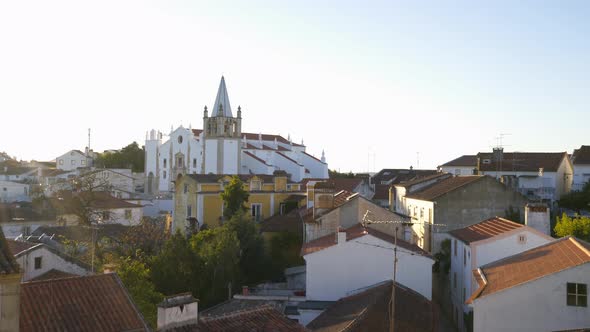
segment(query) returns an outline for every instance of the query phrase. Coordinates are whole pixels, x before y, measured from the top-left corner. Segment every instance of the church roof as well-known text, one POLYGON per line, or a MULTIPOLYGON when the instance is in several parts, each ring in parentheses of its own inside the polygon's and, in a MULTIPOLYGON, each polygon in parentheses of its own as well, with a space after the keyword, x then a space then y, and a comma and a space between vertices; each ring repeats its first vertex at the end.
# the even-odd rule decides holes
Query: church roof
POLYGON ((232 115, 231 108, 228 95, 224 77, 222 76, 221 80, 215 101, 212 112, 212 117, 220 116, 229 117, 233 117, 232 115), (223 113, 219 115, 220 111, 220 107, 223 113))

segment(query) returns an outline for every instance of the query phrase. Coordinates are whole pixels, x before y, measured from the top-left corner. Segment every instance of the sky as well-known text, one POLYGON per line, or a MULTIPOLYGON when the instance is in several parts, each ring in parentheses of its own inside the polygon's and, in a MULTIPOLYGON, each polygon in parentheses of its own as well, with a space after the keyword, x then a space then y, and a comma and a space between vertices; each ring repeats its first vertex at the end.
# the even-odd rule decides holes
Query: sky
POLYGON ((303 140, 308 152, 319 157, 324 149, 329 168, 347 172, 377 171, 383 168, 433 168, 461 155, 487 151, 501 142, 506 151, 568 151, 590 142, 587 128, 590 118, 590 42, 590 3, 586 1, 266 1, 152 1, 116 0, 88 1, 44 0, 18 1, 0 0, 0 150, 21 159, 51 160, 73 148, 83 150, 88 143, 88 128, 92 129, 91 146, 95 151, 120 148, 136 140, 142 146, 147 131, 153 128, 169 134, 171 126, 202 128, 203 106, 212 107, 220 79, 224 74, 233 111, 242 106, 242 131, 289 135, 297 142, 303 140))

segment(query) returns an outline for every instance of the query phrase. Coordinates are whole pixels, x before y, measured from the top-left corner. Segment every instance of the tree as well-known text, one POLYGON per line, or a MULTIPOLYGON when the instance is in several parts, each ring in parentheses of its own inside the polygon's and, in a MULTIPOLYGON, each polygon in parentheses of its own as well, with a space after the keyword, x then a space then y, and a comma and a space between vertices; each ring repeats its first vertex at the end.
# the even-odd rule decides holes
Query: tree
POLYGON ((590 217, 580 217, 570 218, 564 213, 561 218, 559 216, 557 219, 557 223, 554 229, 557 236, 561 237, 568 236, 572 236, 576 237, 585 241, 590 241, 590 217))
POLYGON ((439 272, 443 271, 444 275, 448 275, 451 265, 451 239, 446 239, 441 242, 441 251, 435 254, 434 256, 436 260, 435 264, 433 266, 433 272, 439 272))
POLYGON ((268 262, 264 246, 264 241, 260 233, 258 225, 250 218, 246 217, 243 211, 238 211, 226 225, 230 232, 234 232, 238 238, 240 251, 239 261, 240 281, 244 284, 248 284, 259 281, 264 278, 265 274, 268 270, 266 267, 268 262))
POLYGON ((165 231, 165 226, 163 221, 153 218, 144 217, 139 225, 135 226, 130 226, 128 230, 123 235, 117 248, 120 256, 128 257, 126 256, 136 257, 136 253, 139 251, 144 255, 150 257, 155 256, 159 253, 167 239, 168 235, 165 231))
POLYGON ((224 190, 221 194, 221 198, 223 199, 224 203, 224 217, 229 219, 237 213, 237 212, 246 210, 244 203, 248 202, 249 194, 244 188, 244 185, 240 178, 236 175, 234 175, 228 185, 225 186, 224 190))
POLYGON ((505 211, 505 218, 512 221, 519 223, 521 223, 520 216, 520 211, 512 206, 510 205, 505 211))
POLYGON ((577 212, 584 210, 590 209, 590 182, 587 182, 581 191, 573 191, 561 197, 558 202, 561 208, 566 208, 574 210, 577 212))
POLYGON ((237 290, 237 283, 239 271, 239 258, 240 250, 239 241, 235 232, 231 231, 228 227, 219 227, 201 231, 191 238, 191 246, 199 258, 202 270, 199 276, 199 290, 196 294, 205 308, 206 307, 227 299, 228 285, 237 290))
POLYGON ((355 174, 350 171, 347 173, 341 173, 335 170, 329 170, 329 177, 330 179, 339 178, 355 178, 355 174))
POLYGON ((100 154, 95 158, 94 163, 96 167, 105 168, 131 168, 133 172, 143 172, 145 165, 145 147, 140 148, 136 141, 116 152, 108 152, 100 154))
POLYGON ((199 258, 191 247, 189 242, 183 234, 178 231, 166 241, 160 253, 152 259, 151 277, 158 291, 166 295, 172 295, 189 291, 194 293, 199 287, 201 277, 200 273, 201 263, 199 258))
POLYGON ((306 264, 300 253, 302 245, 302 235, 290 232, 282 232, 272 237, 269 241, 270 263, 269 278, 276 281, 284 279, 284 270, 287 268, 306 264))
POLYGON ((163 299, 163 294, 157 292, 154 285, 150 279, 150 270, 144 263, 127 257, 120 262, 117 272, 123 283, 129 292, 135 303, 152 328, 156 328, 157 314, 157 306, 163 299))

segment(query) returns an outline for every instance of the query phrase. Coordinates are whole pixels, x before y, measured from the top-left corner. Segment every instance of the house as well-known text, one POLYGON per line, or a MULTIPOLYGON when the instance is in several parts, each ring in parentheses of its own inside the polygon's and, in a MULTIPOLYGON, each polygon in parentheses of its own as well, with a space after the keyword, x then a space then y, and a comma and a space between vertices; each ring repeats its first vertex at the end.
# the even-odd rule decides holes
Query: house
POLYGON ((37 168, 23 166, 19 163, 15 161, 9 161, 0 164, 0 180, 16 182, 20 182, 31 181, 35 179, 37 168))
POLYGON ((302 248, 301 253, 306 262, 306 299, 313 301, 335 301, 346 296, 351 292, 392 278, 394 270, 394 251, 397 255, 397 264, 396 281, 405 286, 419 293, 424 297, 430 300, 432 296, 432 267, 434 260, 429 254, 416 246, 374 229, 357 224, 356 225, 305 243, 302 248))
POLYGON ((571 160, 573 165, 574 173, 573 177, 572 190, 576 190, 578 191, 582 190, 584 185, 590 181, 590 145, 582 145, 579 149, 575 149, 571 157, 571 160))
POLYGON ((68 171, 74 170, 81 167, 83 168, 92 166, 92 158, 89 153, 85 153, 79 150, 71 150, 56 158, 56 165, 57 169, 68 171))
POLYGON ((194 299, 189 293, 176 295, 165 298, 163 302, 158 305, 158 331, 177 332, 187 332, 191 331, 208 332, 222 332, 261 331, 286 332, 302 332, 307 330, 296 322, 291 320, 271 306, 258 306, 250 307, 240 310, 215 316, 210 315, 205 317, 200 317, 198 309, 198 300, 194 299))
MULTIPOLYGON (((464 330, 464 316, 472 310, 465 302, 474 293, 478 286, 474 281, 472 271, 479 267, 509 256, 546 244, 555 240, 548 235, 539 231, 534 228, 499 217, 493 217, 466 227, 453 230, 449 232, 451 244, 451 264, 449 276, 453 319, 460 329, 464 330)), ((548 211, 545 218, 549 221, 548 211)), ((531 209, 526 209, 529 214, 531 209)))
MULTIPOLYGON (((387 281, 360 290, 339 300, 330 306, 306 327, 310 330, 316 332, 335 332, 390 331, 391 318, 390 314, 393 282, 387 281)), ((433 332, 438 331, 439 323, 439 313, 436 306, 428 299, 411 289, 395 282, 394 312, 393 319, 395 331, 433 332)))
POLYGON ((473 306, 473 323, 474 331, 497 331, 508 330, 531 331, 551 331, 583 329, 590 327, 590 310, 588 306, 588 286, 590 282, 590 244, 572 237, 566 237, 482 266, 472 272, 478 286, 467 302, 473 306))
POLYGON ((30 201, 30 185, 25 183, 14 182, 12 181, 0 180, 0 203, 9 203, 19 201, 30 201))
POLYGON ((292 181, 299 182, 305 178, 328 178, 328 166, 324 153, 318 158, 307 152, 305 145, 293 142, 290 137, 286 138, 280 135, 242 132, 242 109, 239 105, 234 117, 230 103, 225 80, 222 76, 210 117, 208 107, 204 108, 202 129, 185 128, 181 126, 176 129, 171 128, 167 142, 162 140, 163 134, 155 129, 146 134, 145 151, 145 192, 151 194, 174 191, 173 182, 177 180, 178 175, 199 174, 203 175, 214 174, 246 175, 251 174, 271 175, 276 171, 284 171, 291 175, 292 181))
POLYGON ((0 203, 0 227, 3 231, 6 237, 11 238, 15 238, 21 235, 25 236, 30 235, 38 228, 42 226, 55 226, 59 224, 56 218, 55 212, 51 209, 46 209, 36 206, 32 203, 28 202, 16 202, 11 204, 0 203))
POLYGON ((332 184, 337 192, 342 190, 358 194, 368 199, 372 199, 374 192, 370 183, 370 179, 366 177, 355 177, 353 178, 339 178, 321 179, 317 178, 309 179, 304 179, 302 182, 302 188, 306 190, 308 184, 313 185, 318 182, 326 182, 332 184))
POLYGON ((58 220, 70 224, 80 222, 81 218, 86 218, 92 222, 101 223, 116 223, 128 226, 139 225, 143 216, 143 208, 140 204, 131 203, 119 198, 113 197, 110 193, 101 191, 91 192, 73 192, 65 191, 56 196, 49 199, 56 212, 58 220))
POLYGON ((9 156, 6 152, 0 152, 0 163, 11 160, 15 160, 13 158, 9 156))
POLYGON ((438 167, 438 171, 448 173, 455 175, 474 175, 477 170, 477 155, 464 155, 439 166, 438 167))
POLYGON ((527 198, 491 177, 478 175, 466 176, 453 176, 444 173, 421 180, 400 184, 394 186, 396 193, 395 198, 396 202, 394 208, 397 213, 411 217, 412 221, 412 231, 411 242, 430 252, 438 252, 442 241, 448 237, 447 232, 451 230, 474 224, 486 218, 505 215, 509 210, 518 211, 520 215, 524 215, 524 207, 528 202, 527 198))
POLYGON ((409 169, 383 169, 371 177, 371 184, 375 193, 372 200, 379 205, 385 208, 390 208, 389 192, 391 187, 396 184, 410 181, 434 175, 434 174, 439 173, 435 170, 415 170, 411 168, 409 169))
POLYGON ((113 196, 122 199, 131 199, 135 194, 135 183, 136 179, 134 178, 130 169, 94 169, 83 173, 77 178, 81 181, 91 181, 93 186, 106 186, 113 196))
POLYGON ((0 331, 4 332, 19 331, 19 313, 20 299, 19 295, 20 289, 20 284, 22 275, 19 266, 10 250, 4 234, 0 228, 0 331))
POLYGON ((37 281, 25 282, 20 285, 20 328, 20 332, 39 331, 132 331, 147 331, 151 330, 118 276, 113 273, 83 276, 37 281))
POLYGON ((23 275, 22 281, 38 280, 43 279, 57 275, 78 276, 89 275, 91 267, 86 264, 79 261, 43 243, 36 243, 20 240, 7 240, 9 248, 18 264, 23 275))
POLYGON ((514 152, 509 153, 505 152, 500 148, 495 148, 493 153, 478 153, 477 157, 478 159, 477 170, 479 175, 488 175, 500 180, 507 185, 517 190, 531 199, 552 202, 559 199, 563 195, 569 193, 571 190, 573 179, 573 167, 567 152, 548 153, 514 152))
MULTIPOLYGON (((200 174, 189 174, 185 176, 180 176, 176 181, 174 200, 175 211, 173 224, 175 229, 184 231, 187 226, 187 218, 195 218, 199 225, 218 226, 223 220, 223 201, 220 195, 224 190, 224 186, 231 181, 232 175, 200 174)), ((244 188, 249 194, 247 205, 251 217, 258 222, 286 210, 288 204, 294 204, 296 208, 301 200, 298 196, 302 195, 301 184, 291 181, 286 172, 277 171, 272 175, 259 174, 255 175, 238 175, 244 184, 244 188)))

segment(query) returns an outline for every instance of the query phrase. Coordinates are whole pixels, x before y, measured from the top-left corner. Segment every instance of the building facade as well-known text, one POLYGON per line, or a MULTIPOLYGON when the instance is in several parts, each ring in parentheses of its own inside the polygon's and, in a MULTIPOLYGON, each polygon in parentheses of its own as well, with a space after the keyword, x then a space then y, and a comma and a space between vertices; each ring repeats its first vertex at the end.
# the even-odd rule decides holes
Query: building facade
POLYGON ((590 145, 584 145, 574 151, 571 158, 573 166, 574 172, 572 190, 581 191, 586 183, 590 181, 590 145))
POLYGON ((296 143, 279 135, 242 132, 242 109, 238 106, 236 116, 233 115, 224 78, 222 77, 211 115, 206 106, 203 113, 203 129, 196 129, 180 127, 171 131, 166 141, 162 132, 152 130, 146 135, 145 178, 145 193, 169 192, 174 190, 173 183, 179 176, 189 174, 260 174, 271 175, 278 170, 287 172, 293 181, 298 182, 305 178, 328 179, 328 167, 323 152, 321 158, 317 158, 307 153, 305 145, 296 143))

